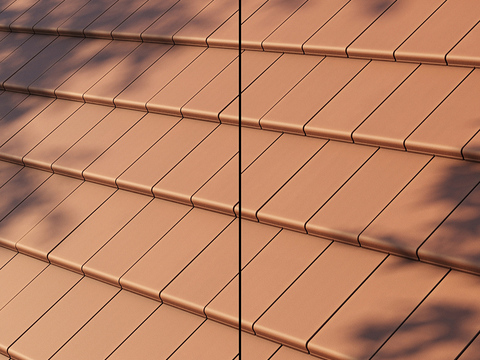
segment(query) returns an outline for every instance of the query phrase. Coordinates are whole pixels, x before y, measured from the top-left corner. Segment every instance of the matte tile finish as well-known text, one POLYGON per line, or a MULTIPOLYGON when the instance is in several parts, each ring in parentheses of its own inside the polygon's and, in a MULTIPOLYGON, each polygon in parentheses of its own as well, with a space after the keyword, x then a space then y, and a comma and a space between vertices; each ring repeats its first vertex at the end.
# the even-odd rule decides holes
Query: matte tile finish
POLYGON ((251 335, 247 333, 242 333, 242 337, 241 352, 243 358, 254 360, 264 360, 268 359, 279 349, 280 345, 276 343, 270 341, 266 341, 261 338, 257 336, 251 335))
POLYGON ((6 37, 1 40, 0 45, 1 43, 0 54, 0 61, 4 61, 7 57, 17 49, 24 43, 31 38, 32 34, 13 33, 9 33, 6 37))
POLYGON ((18 0, 10 4, 7 9, 6 9, 0 13, 0 30, 10 30, 9 26, 18 18, 32 7, 39 0, 18 0))
POLYGON ((477 334, 477 338, 473 341, 461 355, 458 359, 461 360, 475 360, 475 359, 480 351, 480 339, 477 334))
POLYGON ((57 30, 60 25, 67 20, 80 9, 91 0, 67 0, 62 2, 50 12, 42 19, 33 26, 34 32, 37 33, 58 34, 57 30))
POLYGON ((5 248, 0 248, 0 270, 17 254, 15 251, 9 250, 5 248))
POLYGON ((18 106, 21 102, 25 100, 28 96, 27 94, 23 94, 12 92, 3 92, 0 98, 0 121, 18 106))
POLYGON ((12 23, 10 25, 10 29, 13 31, 18 31, 33 32, 33 26, 47 15, 59 5, 64 0, 42 0, 36 2, 32 7, 25 12, 12 23))
POLYGON ((22 167, 16 164, 4 162, 2 160, 0 163, 0 188, 4 186, 7 182, 15 176, 19 171, 23 169, 22 167))
POLYGON ((446 60, 449 65, 454 65, 473 66, 480 67, 480 52, 476 44, 478 44, 480 40, 480 26, 478 22, 477 25, 458 43, 455 46, 446 56, 446 60))
POLYGON ((297 351, 285 346, 282 346, 279 351, 278 351, 268 360, 311 360, 315 358, 307 354, 297 351))
POLYGON ((462 150, 462 154, 465 160, 466 159, 467 160, 480 161, 480 132, 476 132, 478 133, 466 144, 462 150))

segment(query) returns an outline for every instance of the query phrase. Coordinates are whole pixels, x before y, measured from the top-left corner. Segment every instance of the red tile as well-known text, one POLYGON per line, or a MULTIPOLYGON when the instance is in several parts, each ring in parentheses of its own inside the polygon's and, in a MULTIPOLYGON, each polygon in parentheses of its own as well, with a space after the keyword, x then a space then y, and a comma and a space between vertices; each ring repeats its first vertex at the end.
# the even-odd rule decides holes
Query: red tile
POLYGON ((244 190, 242 193, 242 216, 246 218, 256 220, 256 213, 325 143, 323 140, 302 137, 294 135, 284 134, 270 147, 243 173, 242 184, 244 190), (264 180, 269 178, 269 182, 264 180))
POLYGON ((303 126, 320 110, 359 72, 367 65, 367 60, 362 60, 344 59, 332 57, 326 58, 318 65, 266 114, 261 118, 260 123, 262 129, 270 129, 300 134, 304 135, 303 126), (324 86, 317 86, 320 82, 324 86))
POLYGON ((0 98, 0 121, 12 111, 28 97, 28 95, 26 94, 17 93, 13 92, 3 92, 0 98))
MULTIPOLYGON (((281 57, 270 67, 249 87, 242 93, 242 124, 254 127, 259 127, 259 120, 297 83, 320 62, 324 58, 309 56, 302 56, 287 54, 281 57)), ((238 99, 235 99, 227 108, 220 113, 220 121, 228 123, 238 123, 238 99)))
POLYGON ((461 150, 478 131, 479 127, 478 114, 480 110, 480 104, 477 100, 480 93, 480 71, 475 69, 455 90, 423 123, 406 139, 405 144, 406 149, 410 150, 438 154, 458 158, 462 158, 461 150))
POLYGON ((382 359, 454 359, 478 332, 478 324, 480 320, 480 310, 478 302, 478 291, 480 283, 478 277, 458 272, 452 271, 438 286, 392 336, 374 357, 375 360, 382 359))
POLYGON ((367 118, 353 133, 353 140, 357 143, 374 145, 400 149, 404 150, 404 141, 415 129, 455 88, 472 70, 455 67, 441 67, 430 65, 421 65, 398 89, 367 118))
POLYGON ((63 359, 67 359, 71 360, 91 358, 92 355, 99 359, 107 358, 143 321, 158 307, 158 302, 124 291, 121 291, 58 351, 52 358, 56 360, 63 359))
POLYGON ((116 179, 126 170, 152 146, 160 139, 178 122, 178 118, 168 116, 153 114, 150 113, 145 116, 89 166, 86 169, 83 173, 84 179, 116 187, 116 179))
MULTIPOLYGON (((254 323, 270 306, 301 274, 330 243, 325 240, 318 239, 314 241, 306 235, 283 230, 256 256, 254 260, 243 269, 242 276, 242 329, 252 333, 254 323)), ((238 275, 205 308, 205 312, 208 318, 225 323, 232 326, 238 326, 238 275)))
POLYGON ((96 159, 135 124, 144 114, 140 112, 136 112, 119 109, 114 109, 100 122, 80 140, 57 160, 53 163, 52 168, 55 173, 59 173, 83 179, 82 172, 96 159))
POLYGON ((308 343, 308 348, 311 354, 321 357, 326 357, 338 359, 361 359, 370 358, 394 332, 442 278, 448 270, 405 259, 390 256, 366 281, 329 320, 308 343))
POLYGON ((417 66, 412 64, 398 63, 393 63, 381 61, 372 61, 319 112, 305 125, 304 130, 307 135, 317 136, 348 141, 351 141, 351 134, 414 70, 417 66))
POLYGON ((394 60, 394 51, 419 27, 446 1, 442 0, 436 0, 427 2, 411 0, 401 0, 395 2, 392 6, 358 37, 347 49, 347 53, 349 57, 357 57, 394 60))
POLYGON ((119 188, 135 191, 148 195, 153 195, 152 191, 152 187, 161 179, 180 161, 189 153, 210 133, 214 130, 217 125, 212 123, 194 120, 183 119, 153 146, 140 158, 126 170, 123 174, 118 177, 116 182, 119 188))
POLYGON ((0 164, 0 188, 2 187, 10 180, 21 170, 23 169, 23 167, 15 164, 1 161, 0 164))
POLYGON ((379 149, 362 167, 307 223, 306 228, 308 233, 353 243, 358 244, 357 237, 372 221, 426 164, 431 158, 427 156, 389 150, 379 149))
POLYGON ((467 160, 480 161, 480 132, 476 132, 478 133, 466 144, 462 150, 462 154, 465 160, 466 159, 467 160))
POLYGON ((278 351, 268 360, 311 360, 315 359, 315 358, 309 355, 290 348, 285 346, 282 346, 279 351, 278 351))
POLYGON ((303 49, 306 54, 319 54, 324 55, 347 56, 346 51, 347 47, 386 11, 396 0, 388 0, 367 5, 361 0, 353 0, 349 2, 310 38, 303 44, 303 49))
POLYGON ((257 214, 259 221, 270 224, 305 232, 305 224, 342 186, 373 154, 376 149, 372 147, 364 147, 336 142, 329 142, 291 179, 263 206, 257 214))
POLYGON ((480 7, 478 3, 467 0, 460 0, 456 1, 448 1, 442 6, 414 33, 395 51, 394 55, 397 60, 441 64, 445 64, 445 58, 447 54, 461 39, 466 34, 475 26, 480 16, 480 7))
MULTIPOLYGON (((158 300, 160 292, 199 254, 204 250, 233 219, 230 217, 199 209, 193 209, 170 231, 163 238, 159 237, 152 242, 153 247, 137 262, 120 278, 120 285, 124 288, 158 300)), ((185 210, 190 208, 182 205, 175 205, 185 210)))
POLYGON ((49 358, 69 340, 83 326, 118 292, 118 289, 104 284, 88 278, 83 278, 41 318, 8 349, 9 354, 15 358, 45 359, 49 358))
POLYGON ((76 0, 74 1, 63 1, 43 18, 33 26, 34 33, 58 34, 57 30, 60 25, 67 20, 91 0, 76 0))
POLYGON ((52 263, 82 274, 82 266, 105 244, 119 231, 144 207, 152 200, 152 198, 128 192, 118 190, 89 217, 71 233, 54 249, 48 255, 48 260, 52 263))
POLYGON ((480 339, 477 334, 477 336, 475 339, 471 344, 469 344, 465 351, 457 358, 460 360, 473 360, 477 357, 480 352, 480 339))
MULTIPOLYGON (((479 164, 466 163, 445 158, 435 157, 366 229, 360 236, 359 240, 362 246, 370 247, 410 257, 417 258, 417 249, 445 219, 475 186, 480 180, 480 168, 479 164)), ((451 244, 458 246, 457 240, 451 244)), ((457 232, 463 229, 456 229, 457 232)))
POLYGON ((7 356, 7 349, 67 292, 81 279, 81 276, 50 265, 26 287, 10 302, 0 310, 0 352, 7 356))
POLYGON ((455 46, 446 56, 446 62, 450 65, 473 66, 480 67, 480 53, 476 45, 480 40, 480 26, 478 22, 477 25, 458 43, 455 46))
POLYGON ((0 13, 0 30, 6 31, 10 30, 9 26, 18 18, 23 14, 29 10, 39 0, 17 0, 9 5, 5 10, 0 13))
POLYGON ((1 44, 0 51, 0 61, 3 61, 20 46, 32 37, 32 34, 12 33, 7 33, 9 35, 2 39, 0 43, 1 44))
POLYGON ((10 28, 12 31, 29 32, 33 32, 33 26, 41 20, 59 5, 64 0, 41 0, 43 1, 38 1, 29 9, 25 12, 12 23, 10 24, 10 28))
POLYGON ((301 350, 307 352, 306 344, 310 338, 335 312, 387 256, 378 252, 357 249, 352 246, 337 243, 333 243, 262 316, 253 326, 256 334, 301 350))

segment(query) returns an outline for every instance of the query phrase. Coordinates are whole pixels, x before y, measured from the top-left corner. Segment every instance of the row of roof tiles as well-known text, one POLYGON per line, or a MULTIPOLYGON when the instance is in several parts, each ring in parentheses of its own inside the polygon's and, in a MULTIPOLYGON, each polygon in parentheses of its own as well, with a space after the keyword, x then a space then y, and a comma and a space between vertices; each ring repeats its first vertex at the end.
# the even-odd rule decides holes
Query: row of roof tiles
MULTIPOLYGON (((476 45, 480 40, 480 8, 476 2, 468 0, 437 0, 426 2, 411 0, 376 0, 366 5, 362 0, 346 0, 326 1, 304 0, 287 1, 279 0, 243 0, 242 5, 242 47, 249 49, 369 58, 457 65, 480 66, 480 54, 476 45)), ((0 6, 0 29, 18 31, 129 40, 224 47, 236 47, 238 43, 238 5, 236 1, 222 0, 170 0, 166 1, 144 0, 75 1, 71 0, 4 0, 0 6)))
MULTIPOLYGON (((125 291, 131 291, 228 325, 238 326, 238 256, 237 252, 238 220, 232 217, 112 188, 23 167, 0 188, 14 194, 5 204, 0 229, 2 246, 36 257, 53 265, 1 248, 0 285, 3 289, 0 306, 0 351, 20 359, 30 352, 38 356, 43 351, 57 352, 53 358, 104 357, 112 351, 158 307, 158 302, 149 302, 125 291), (86 303, 72 321, 67 321, 56 329, 61 336, 50 336, 48 341, 32 341, 79 302, 86 303), (82 274, 124 289, 119 291, 83 278, 82 274), (101 340, 93 355, 85 345, 99 335, 101 340), (82 328, 84 323, 101 308, 100 312, 82 328), (67 273, 54 265, 73 270, 67 273), (121 331, 107 331, 119 325, 121 331), (30 178, 18 181, 29 172, 30 178), (96 298, 85 302, 84 296, 96 298), (37 321, 54 303, 53 308, 37 321)), ((477 334, 480 308, 476 300, 480 283, 477 276, 323 239, 245 220, 242 226, 242 328, 246 331, 321 357, 390 359, 411 356, 419 358, 453 358, 464 351, 477 334)), ((149 351, 165 342, 147 341, 157 335, 159 322, 152 319, 166 311, 171 312, 178 324, 177 331, 191 332, 202 323, 202 319, 161 307, 118 350, 123 357, 129 351, 149 351), (192 328, 182 323, 188 319, 195 324, 192 328)), ((226 335, 232 341, 230 330, 213 331, 206 324, 204 337, 214 336, 218 345, 226 335)), ((166 351, 172 351, 179 341, 171 341, 166 351)), ((266 360, 279 346, 267 344, 270 352, 266 360)), ((284 358, 296 359, 294 352, 284 358)), ((1 163, 3 168, 15 166, 1 163)), ((216 345, 215 351, 224 351, 216 345)))

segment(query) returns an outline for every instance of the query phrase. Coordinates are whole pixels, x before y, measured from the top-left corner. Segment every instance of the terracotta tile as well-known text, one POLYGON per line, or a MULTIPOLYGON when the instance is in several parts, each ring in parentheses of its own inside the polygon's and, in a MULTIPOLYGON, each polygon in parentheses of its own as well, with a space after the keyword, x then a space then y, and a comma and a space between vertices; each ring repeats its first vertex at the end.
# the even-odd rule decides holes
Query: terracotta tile
MULTIPOLYGON (((0 309, 2 309, 19 293, 43 271, 49 264, 34 259, 32 258, 15 252, 16 255, 4 266, 2 268, 0 272, 0 282, 2 290, 0 293, 0 309)), ((9 250, 2 248, 2 252, 11 250, 9 250)), ((24 312, 27 309, 23 309, 24 312)))
POLYGON ((462 150, 462 154, 465 160, 466 159, 467 160, 480 161, 480 132, 476 132, 478 133, 466 144, 462 150))
POLYGON ((116 349, 158 306, 158 302, 124 291, 120 291, 117 295, 59 350, 52 358, 56 360, 61 359, 70 359, 70 360, 91 358, 104 359, 116 349))
POLYGON ((83 104, 77 102, 55 100, 22 128, 11 138, 0 147, 0 153, 3 158, 12 161, 22 163, 22 158, 31 150, 60 125, 83 104))
POLYGON ((480 103, 476 100, 480 91, 480 71, 476 70, 470 74, 440 106, 405 140, 405 146, 407 150, 411 150, 437 154, 458 158, 462 158, 461 149, 476 133, 479 129, 478 114, 480 110, 480 103))
POLYGON ((156 200, 151 202, 143 209, 93 256, 82 266, 82 271, 87 275, 115 285, 119 286, 120 277, 126 272, 166 234, 191 208, 181 205, 169 202, 156 200), (161 223, 157 219, 162 219, 161 223), (137 239, 133 243, 132 239, 137 239))
POLYGON ((477 25, 458 43, 455 46, 446 56, 446 62, 450 65, 473 66, 480 67, 480 53, 476 45, 480 40, 480 26, 478 22, 477 25))
POLYGON ((57 30, 60 35, 77 36, 84 36, 84 29, 88 27, 92 23, 117 2, 119 0, 106 0, 99 2, 89 2, 88 5, 82 7, 64 22, 59 26, 57 30))
POLYGON ((99 52, 77 71, 57 88, 55 90, 55 95, 60 98, 64 98, 69 99, 83 101, 83 94, 98 81, 116 66, 138 46, 138 43, 132 42, 115 42, 113 41, 99 52))
MULTIPOLYGON (((304 56, 300 57, 296 55, 287 54, 282 56, 270 67, 249 87, 242 93, 242 124, 248 126, 259 127, 259 120, 298 82, 320 62, 324 58, 318 57, 304 56)), ((220 121, 228 123, 238 123, 238 99, 235 99, 227 108, 220 113, 220 121)))
POLYGON ((370 358, 377 350, 402 323, 405 319, 428 294, 447 272, 448 270, 405 259, 390 256, 380 266, 320 330, 308 343, 308 349, 313 355, 325 357, 357 359, 370 358))
MULTIPOLYGON (((235 59, 229 66, 220 73, 181 108, 183 116, 192 118, 216 121, 218 121, 220 112, 238 95, 238 59, 235 59)), ((280 54, 263 52, 246 51, 242 53, 242 89, 245 89, 273 63, 279 58, 280 54)))
POLYGON ((11 179, 21 170, 23 169, 23 167, 16 164, 0 161, 0 188, 2 187, 11 179))
POLYGON ((459 0, 453 2, 447 1, 414 33, 395 51, 394 55, 397 60, 430 63, 445 64, 445 58, 447 54, 478 21, 480 14, 480 7, 477 3, 466 0, 459 0), (448 22, 448 26, 444 25, 448 22))
POLYGON ((390 150, 379 149, 362 167, 307 223, 306 227, 307 233, 353 243, 358 244, 357 237, 394 198, 429 161, 431 157, 390 150))
POLYGON ((336 142, 329 142, 291 179, 265 204, 257 214, 259 221, 270 224, 305 232, 305 224, 372 155, 376 149, 372 147, 364 147, 336 142))
MULTIPOLYGON (((238 274, 239 224, 238 218, 228 226, 221 234, 163 290, 160 295, 163 301, 204 317, 204 307, 238 274)), ((246 266, 281 229, 276 228, 248 221, 242 221, 242 268, 246 266)))
POLYGON ((231 50, 209 48, 197 58, 174 79, 161 90, 151 99, 147 102, 146 107, 149 112, 156 112, 177 115, 181 115, 181 107, 184 105, 208 83, 237 57, 238 52, 231 50))
POLYGON ((173 79, 187 66, 206 50, 205 48, 199 47, 176 46, 173 47, 131 84, 116 97, 114 101, 116 106, 133 109, 146 110, 146 103, 173 79))
POLYGON ((179 1, 177 0, 169 0, 163 1, 149 0, 132 14, 121 24, 113 30, 112 35, 114 39, 132 40, 141 41, 141 33, 162 16, 173 6, 179 1))
POLYGON ((242 184, 244 190, 242 193, 242 216, 246 218, 256 220, 256 213, 315 153, 326 143, 323 140, 301 137, 294 135, 284 134, 270 147, 243 173, 242 184), (269 181, 265 181, 268 177, 269 181))
POLYGON ((0 196, 2 199, 0 206, 0 219, 2 219, 23 201, 52 175, 46 172, 26 168, 22 168, 11 180, 0 189, 0 196))
POLYGON ((353 139, 356 143, 377 145, 391 148, 404 149, 404 141, 415 129, 455 88, 468 74, 471 70, 455 67, 440 67, 432 65, 421 65, 398 89, 367 118, 353 133, 353 139))
POLYGON ((338 243, 333 243, 267 311, 253 326, 256 334, 301 350, 307 352, 306 344, 309 339, 335 312, 387 256, 378 252, 357 249, 351 246, 338 243))
POLYGON ((373 359, 441 359, 455 358, 478 332, 478 327, 480 311, 477 299, 479 286, 478 277, 459 272, 452 271, 446 277, 385 344, 373 359))
POLYGON ((1 94, 0 103, 0 121, 6 116, 27 98, 29 96, 26 94, 24 94, 12 92, 5 92, 1 94))
POLYGON ((166 359, 186 340, 205 319, 185 312, 166 305, 163 305, 158 308, 133 334, 113 352, 109 359, 129 359, 140 358, 147 359, 151 358, 166 359))
POLYGON ((86 180, 93 181, 103 184, 116 187, 116 179, 133 163, 139 158, 152 146, 160 139, 178 122, 178 118, 150 113, 145 116, 89 166, 84 170, 83 175, 86 180))
POLYGON ((57 29, 62 23, 66 21, 86 4, 91 0, 66 0, 62 2, 50 12, 42 19, 33 26, 34 33, 58 34, 57 29))
POLYGON ((153 146, 139 159, 126 170, 116 181, 119 188, 135 191, 148 195, 153 195, 152 191, 152 187, 161 179, 214 129, 217 125, 211 123, 187 119, 183 119, 153 146), (152 162, 155 166, 151 166, 152 162))
POLYGON ((152 42, 164 42, 173 43, 173 35, 191 20, 207 6, 212 0, 180 0, 174 5, 160 18, 143 31, 141 35, 143 41, 152 42))
POLYGON ((446 1, 442 0, 437 0, 426 2, 421 2, 413 0, 402 0, 396 2, 355 40, 347 49, 347 53, 349 57, 357 57, 394 60, 394 51, 419 27, 446 1))
POLYGON ((181 347, 173 353, 169 359, 174 360, 194 358, 200 360, 216 360, 233 359, 238 352, 238 330, 207 320, 201 325, 199 329, 195 331, 181 347))
MULTIPOLYGON (((398 196, 367 228, 360 236, 359 240, 362 245, 410 257, 417 258, 416 250, 445 219, 475 186, 480 180, 480 168, 479 164, 466 163, 439 157, 435 157, 398 196)), ((458 246, 459 239, 451 243, 458 246)), ((459 228, 455 228, 456 232, 463 231, 459 228)))
POLYGON ((59 173, 83 179, 82 172, 106 150, 135 124, 144 114, 139 112, 134 112, 121 109, 114 109, 101 121, 72 147, 57 160, 53 163, 52 168, 55 173, 59 173))
POLYGON ((12 53, 24 43, 32 37, 32 34, 12 33, 8 33, 8 36, 2 39, 0 43, 1 44, 0 51, 0 61, 3 61, 12 53))
POLYGON ((9 250, 5 248, 0 248, 0 270, 16 255, 18 254, 15 251, 9 250))
POLYGON ((100 51, 108 45, 111 41, 96 39, 85 39, 80 43, 61 59, 52 67, 31 84, 27 87, 30 93, 55 97, 55 90, 76 72, 80 69, 100 51))
POLYGON ((173 40, 175 44, 199 45, 206 46, 207 44, 207 38, 226 21, 230 18, 235 16, 237 10, 239 5, 238 2, 234 2, 227 0, 216 0, 211 2, 198 14, 173 35, 173 40))
POLYGON ((280 348, 280 344, 265 340, 257 336, 251 335, 247 333, 242 333, 241 336, 242 343, 241 346, 241 350, 242 358, 254 360, 265 360, 270 359, 273 354, 280 348))
POLYGON ((189 205, 193 205, 191 199, 194 193, 204 184, 232 158, 238 151, 238 127, 227 125, 220 125, 173 169, 154 186, 152 190, 155 197, 169 199, 189 205), (192 172, 196 176, 191 176, 192 172))
MULTIPOLYGON (((132 14, 142 6, 147 0, 118 0, 102 14, 86 27, 83 32, 86 37, 92 37, 112 39, 111 32, 122 23, 132 14)), ((88 7, 93 6, 89 4, 88 7)))
POLYGON ((334 2, 312 1, 308 1, 294 13, 270 35, 263 41, 262 46, 265 50, 294 52, 295 53, 303 53, 302 45, 308 39, 345 5, 350 0, 339 0, 334 2))
POLYGON ((0 311, 0 352, 5 355, 7 354, 7 349, 11 345, 52 306, 80 280, 81 276, 50 265, 26 287, 10 302, 0 311))
MULTIPOLYGON (((124 288, 158 300, 160 292, 206 247, 210 244, 221 231, 232 221, 232 217, 230 217, 199 209, 193 209, 166 235, 162 238, 158 237, 151 243, 153 247, 138 261, 124 274, 120 280, 120 285, 124 288)), ((182 205, 176 205, 180 209, 188 209, 182 205)))
POLYGON ((12 31, 16 31, 33 32, 33 26, 41 20, 59 5, 64 0, 42 0, 35 2, 35 4, 12 23, 10 24, 10 28, 12 31))
POLYGON ((152 200, 151 198, 129 192, 118 190, 89 217, 71 233, 54 249, 48 255, 48 260, 52 263, 80 273, 82 273, 82 266, 86 262, 105 244, 119 231, 144 207, 152 200))
POLYGON ((143 43, 131 53, 94 85, 83 95, 85 101, 92 103, 104 104, 114 106, 114 98, 126 88, 139 76, 170 49, 170 45, 143 43))
POLYGON ((16 1, 17 0, 7 0, 3 2, 2 3, 0 6, 0 12, 2 12, 9 7, 12 3, 16 1))
POLYGON ((381 61, 372 61, 319 112, 305 125, 304 130, 307 135, 317 136, 348 141, 351 141, 351 133, 393 92, 415 69, 417 65, 401 63, 393 63, 381 61))
MULTIPOLYGON (((243 269, 242 278, 242 329, 249 332, 253 332, 253 324, 270 306, 301 274, 329 244, 329 241, 318 239, 314 241, 306 235, 284 230, 274 238, 250 264, 243 269)), ((237 276, 206 306, 205 311, 208 318, 234 326, 238 326, 238 276, 237 276)))
POLYGON ((457 358, 460 360, 473 360, 477 357, 480 352, 480 339, 477 334, 477 336, 475 339, 471 344, 469 344, 465 351, 457 358))
POLYGON ((332 57, 326 58, 318 65, 266 114, 261 118, 260 123, 262 129, 270 129, 300 134, 304 135, 303 126, 322 108, 359 72, 369 63, 365 60, 344 59, 332 57), (319 83, 325 84, 322 86, 318 86, 319 83))
POLYGON ((118 289, 88 278, 83 278, 57 303, 8 349, 9 354, 16 358, 45 359, 49 358, 60 348, 110 300, 118 291, 118 289))
POLYGON ((0 223, 0 243, 7 248, 15 249, 15 244, 60 203, 82 183, 78 180, 60 176, 52 176, 46 181, 31 195, 4 218, 0 223))
POLYGON ((7 80, 5 81, 3 85, 6 90, 19 91, 25 92, 30 84, 31 84, 60 59, 70 51, 82 41, 80 38, 58 37, 43 50, 34 58, 7 80))
POLYGON ((324 55, 347 56, 346 51, 347 47, 386 11, 396 0, 388 0, 371 4, 366 6, 364 2, 360 0, 353 0, 349 2, 310 38, 303 44, 303 49, 306 54, 319 54, 324 55))
POLYGON ((315 359, 315 358, 307 354, 292 349, 285 346, 283 346, 268 360, 311 360, 315 359))
MULTIPOLYGON (((111 108, 88 104, 79 104, 82 106, 70 116, 41 142, 23 157, 22 161, 28 166, 34 167, 49 171, 52 171, 52 164, 73 146, 112 110, 111 108)), ((63 102, 63 100, 57 100, 57 102, 63 102)))
POLYGON ((10 25, 18 18, 23 14, 29 10, 38 0, 17 0, 9 5, 7 9, 6 9, 0 13, 0 30, 6 31, 10 31, 10 25))

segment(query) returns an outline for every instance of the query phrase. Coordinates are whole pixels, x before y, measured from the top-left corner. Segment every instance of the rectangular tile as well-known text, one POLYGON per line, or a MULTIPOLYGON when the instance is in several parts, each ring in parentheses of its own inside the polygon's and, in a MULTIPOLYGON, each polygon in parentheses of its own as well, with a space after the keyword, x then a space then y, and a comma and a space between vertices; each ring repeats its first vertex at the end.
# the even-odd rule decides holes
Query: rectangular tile
MULTIPOLYGON (((253 335, 246 333, 242 333, 241 338, 242 342, 239 351, 241 351, 242 357, 246 359, 257 360, 265 360, 270 359, 273 354, 280 348, 280 344, 265 340, 258 336, 253 335)), ((236 356, 239 357, 239 355, 236 356)))
POLYGON ((461 355, 457 358, 460 360, 475 360, 476 357, 480 351, 480 339, 477 334, 477 336, 473 341, 471 344, 469 344, 465 351, 461 353, 461 355))
POLYGON ((477 134, 471 138, 469 142, 462 148, 462 154, 463 158, 467 160, 480 161, 480 132, 477 132, 477 134))
POLYGON ((7 57, 17 49, 24 43, 32 37, 32 34, 14 33, 8 33, 8 36, 2 39, 0 43, 1 44, 0 53, 0 61, 4 61, 7 57))
POLYGON ((12 92, 3 92, 0 98, 0 121, 12 111, 28 97, 28 94, 24 94, 12 92))
POLYGON ((33 32, 33 26, 41 20, 58 6, 63 0, 42 0, 38 1, 12 23, 10 24, 10 28, 12 31, 29 32, 33 32))
POLYGON ((453 49, 450 50, 446 56, 446 61, 448 65, 473 66, 480 67, 480 53, 476 44, 478 44, 480 40, 480 26, 478 22, 477 24, 473 29, 469 31, 467 35, 458 42, 453 49))
POLYGON ((50 12, 42 19, 33 26, 34 33, 53 34, 58 34, 57 29, 62 23, 66 21, 86 4, 91 0, 67 0, 62 2, 50 12))
POLYGON ((311 360, 315 359, 313 357, 309 355, 290 348, 285 346, 282 346, 269 360, 311 360))
POLYGON ((23 167, 16 164, 1 161, 0 164, 0 188, 2 187, 20 171, 23 167))
POLYGON ((17 0, 9 5, 7 9, 6 9, 0 13, 0 30, 6 31, 10 30, 9 26, 18 18, 27 11, 39 1, 37 0, 17 0))

